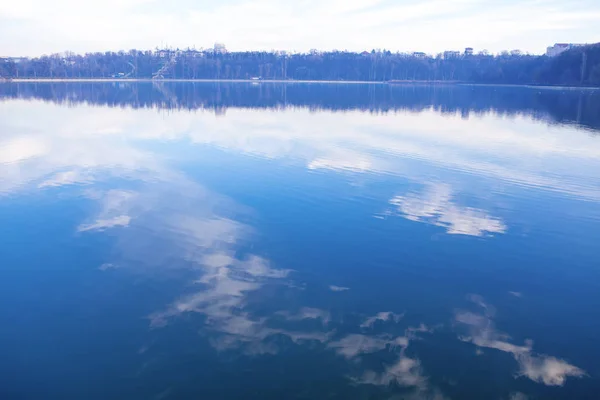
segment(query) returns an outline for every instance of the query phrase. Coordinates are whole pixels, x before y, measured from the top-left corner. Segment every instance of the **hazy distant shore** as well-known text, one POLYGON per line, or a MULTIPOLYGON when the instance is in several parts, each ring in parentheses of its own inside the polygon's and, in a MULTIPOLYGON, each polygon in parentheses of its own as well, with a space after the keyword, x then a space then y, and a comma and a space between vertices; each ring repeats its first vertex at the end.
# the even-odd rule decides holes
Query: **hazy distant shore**
POLYGON ((244 83, 265 84, 357 84, 380 85, 442 85, 495 86, 522 87, 561 89, 581 89, 600 90, 600 87, 590 86, 581 86, 522 84, 484 83, 477 83, 458 81, 451 81, 409 80, 375 81, 323 80, 275 80, 267 79, 263 80, 241 79, 163 79, 141 78, 17 78, 13 79, 0 79, 0 84, 3 83, 151 83, 175 82, 204 83, 244 83))

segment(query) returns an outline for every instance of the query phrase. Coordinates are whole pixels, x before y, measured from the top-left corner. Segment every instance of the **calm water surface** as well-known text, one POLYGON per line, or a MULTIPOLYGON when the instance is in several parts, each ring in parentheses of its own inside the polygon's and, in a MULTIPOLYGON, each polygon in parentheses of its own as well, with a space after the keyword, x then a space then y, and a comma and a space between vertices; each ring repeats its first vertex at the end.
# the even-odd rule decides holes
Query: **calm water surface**
POLYGON ((600 399, 600 92, 558 89, 454 86, 450 87, 320 84, 115 83, 0 84, 0 399, 600 399))

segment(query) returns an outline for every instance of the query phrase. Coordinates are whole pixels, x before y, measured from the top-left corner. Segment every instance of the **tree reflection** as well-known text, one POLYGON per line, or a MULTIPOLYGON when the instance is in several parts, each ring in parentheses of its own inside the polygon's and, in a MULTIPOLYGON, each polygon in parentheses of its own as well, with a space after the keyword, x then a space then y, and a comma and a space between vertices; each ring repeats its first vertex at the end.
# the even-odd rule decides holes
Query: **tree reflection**
POLYGON ((242 108, 279 109, 294 107, 335 111, 358 110, 374 113, 383 113, 403 111, 418 112, 429 109, 451 114, 459 113, 465 118, 490 112, 509 117, 523 115, 552 124, 568 124, 595 131, 600 130, 600 91, 553 88, 461 85, 400 85, 378 84, 265 83, 184 82, 54 82, 38 83, 9 83, 0 85, 0 99, 39 99, 56 103, 77 105, 81 103, 124 108, 153 108, 161 110, 212 110, 218 115, 225 114, 228 108, 242 108))

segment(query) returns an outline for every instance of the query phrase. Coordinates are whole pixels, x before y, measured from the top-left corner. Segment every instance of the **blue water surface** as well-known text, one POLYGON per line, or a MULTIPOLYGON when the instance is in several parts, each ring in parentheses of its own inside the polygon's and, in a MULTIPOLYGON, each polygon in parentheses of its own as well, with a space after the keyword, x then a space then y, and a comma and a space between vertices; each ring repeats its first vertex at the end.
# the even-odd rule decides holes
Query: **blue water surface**
POLYGON ((416 86, 276 83, 5 83, 0 85, 0 399, 598 399, 600 395, 600 261, 600 91, 486 86, 416 86))

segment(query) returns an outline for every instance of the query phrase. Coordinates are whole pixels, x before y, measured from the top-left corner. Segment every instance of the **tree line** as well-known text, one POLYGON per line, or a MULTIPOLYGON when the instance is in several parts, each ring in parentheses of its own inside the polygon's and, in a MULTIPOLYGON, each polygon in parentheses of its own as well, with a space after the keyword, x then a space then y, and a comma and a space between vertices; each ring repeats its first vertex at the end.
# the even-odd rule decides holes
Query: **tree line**
POLYGON ((321 52, 314 51, 304 54, 287 54, 283 52, 230 52, 210 50, 179 50, 129 51, 79 54, 69 53, 23 59, 0 59, 0 78, 53 78, 62 79, 93 78, 130 78, 147 79, 156 78, 179 79, 218 79, 229 80, 259 78, 267 80, 396 81, 444 81, 501 84, 531 84, 600 86, 600 44, 575 47, 555 57, 524 55, 517 51, 491 55, 486 52, 469 55, 463 54, 454 56, 395 53, 386 50, 357 53, 343 51, 321 52))

